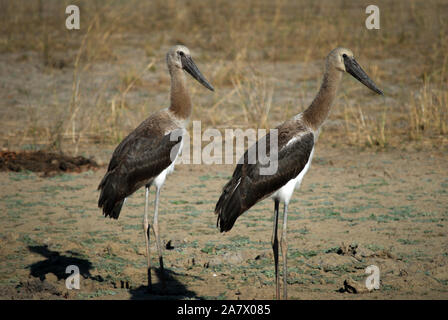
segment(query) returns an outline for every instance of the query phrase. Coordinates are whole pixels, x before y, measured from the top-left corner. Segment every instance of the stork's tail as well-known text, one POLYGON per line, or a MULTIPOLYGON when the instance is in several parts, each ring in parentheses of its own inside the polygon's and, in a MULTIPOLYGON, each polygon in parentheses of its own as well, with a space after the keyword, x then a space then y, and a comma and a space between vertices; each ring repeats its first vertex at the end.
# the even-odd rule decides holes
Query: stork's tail
POLYGON ((103 213, 105 217, 110 217, 116 219, 119 217, 125 198, 119 195, 116 189, 115 185, 114 176, 109 173, 107 173, 104 177, 99 186, 98 185, 98 190, 101 190, 100 196, 98 202, 98 207, 103 209, 103 213))
POLYGON ((217 225, 221 232, 226 232, 231 230, 235 222, 240 215, 245 211, 242 207, 242 200, 238 186, 239 186, 239 182, 235 181, 232 179, 224 188, 222 193, 216 205, 214 213, 218 215, 217 220, 217 225))

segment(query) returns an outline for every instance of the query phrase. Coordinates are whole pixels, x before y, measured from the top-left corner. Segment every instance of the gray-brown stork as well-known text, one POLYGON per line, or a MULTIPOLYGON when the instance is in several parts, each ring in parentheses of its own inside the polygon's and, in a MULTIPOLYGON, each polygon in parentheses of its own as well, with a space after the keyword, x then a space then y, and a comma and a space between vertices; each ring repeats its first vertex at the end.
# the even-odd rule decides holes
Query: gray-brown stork
POLYGON ((154 232, 159 258, 163 286, 164 286, 162 249, 159 232, 158 215, 159 200, 160 192, 168 174, 173 171, 175 162, 182 149, 182 138, 192 110, 192 106, 186 83, 185 71, 207 88, 214 91, 212 86, 201 73, 193 61, 188 48, 179 44, 171 48, 166 55, 166 60, 171 80, 170 106, 152 114, 145 120, 118 145, 113 153, 106 173, 99 185, 100 194, 98 204, 106 217, 118 219, 121 210, 126 198, 145 185, 145 205, 143 223, 145 239, 148 270, 148 290, 151 290, 150 237, 148 217, 148 211, 149 191, 151 186, 155 186, 154 218, 152 227, 154 232))
POLYGON ((317 95, 307 109, 278 126, 276 131, 271 131, 248 149, 238 163, 230 180, 224 187, 215 209, 217 216, 217 223, 222 233, 231 230, 237 218, 258 202, 270 196, 274 201, 274 218, 272 240, 275 267, 276 287, 276 298, 280 299, 280 284, 278 270, 278 241, 277 232, 278 228, 279 204, 283 202, 283 225, 281 241, 281 248, 283 264, 283 297, 287 299, 287 214, 289 202, 294 190, 299 188, 304 176, 309 169, 314 153, 314 149, 321 127, 328 115, 337 92, 343 73, 347 72, 376 93, 383 95, 383 93, 368 76, 356 61, 353 54, 349 49, 337 48, 330 52, 326 59, 326 65, 322 83, 317 95), (276 160, 276 172, 268 175, 260 173, 261 169, 271 165, 271 163, 261 162, 257 159, 251 163, 248 159, 248 151, 252 148, 257 149, 262 146, 266 147, 266 155, 276 151, 278 157, 269 157, 276 160), (278 144, 276 150, 270 150, 272 133, 277 132, 278 144))

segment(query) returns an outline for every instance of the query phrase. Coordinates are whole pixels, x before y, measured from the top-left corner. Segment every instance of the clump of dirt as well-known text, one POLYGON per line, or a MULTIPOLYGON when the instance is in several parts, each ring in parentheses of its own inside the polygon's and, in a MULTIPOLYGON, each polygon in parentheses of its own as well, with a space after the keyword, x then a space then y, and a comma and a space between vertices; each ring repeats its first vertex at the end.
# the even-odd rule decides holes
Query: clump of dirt
POLYGON ((347 278, 349 279, 344 280, 344 287, 339 290, 339 292, 343 293, 344 292, 357 294, 362 293, 368 293, 369 291, 364 284, 359 283, 361 282, 356 281, 351 278, 347 278))
POLYGON ((26 170, 36 172, 43 172, 45 176, 51 176, 63 172, 77 172, 79 173, 85 171, 99 168, 99 165, 92 159, 88 159, 82 156, 73 157, 61 154, 42 151, 24 152, 4 151, 0 151, 0 171, 13 171, 17 172, 26 170))
POLYGON ((37 279, 31 279, 20 283, 16 288, 19 292, 22 291, 28 296, 32 296, 39 293, 46 292, 52 295, 60 296, 62 294, 53 284, 37 279))
POLYGON ((351 256, 358 260, 362 260, 364 258, 372 258, 374 257, 386 259, 398 259, 395 255, 387 250, 382 249, 375 252, 364 247, 360 246, 357 244, 349 244, 349 245, 342 243, 341 246, 330 251, 343 256, 351 256))

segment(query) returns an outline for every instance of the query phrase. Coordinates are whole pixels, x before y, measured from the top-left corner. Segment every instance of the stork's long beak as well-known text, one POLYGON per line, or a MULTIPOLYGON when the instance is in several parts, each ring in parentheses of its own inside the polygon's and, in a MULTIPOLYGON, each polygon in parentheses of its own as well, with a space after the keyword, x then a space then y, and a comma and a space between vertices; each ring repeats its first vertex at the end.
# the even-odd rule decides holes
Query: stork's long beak
POLYGON ((215 91, 212 85, 208 82, 199 70, 198 68, 192 59, 191 56, 184 55, 181 57, 182 65, 183 69, 189 73, 190 75, 207 88, 211 90, 211 91, 215 91))
POLYGON ((353 57, 344 56, 344 62, 346 70, 349 73, 355 78, 363 84, 375 92, 379 94, 384 95, 384 94, 369 77, 353 57))

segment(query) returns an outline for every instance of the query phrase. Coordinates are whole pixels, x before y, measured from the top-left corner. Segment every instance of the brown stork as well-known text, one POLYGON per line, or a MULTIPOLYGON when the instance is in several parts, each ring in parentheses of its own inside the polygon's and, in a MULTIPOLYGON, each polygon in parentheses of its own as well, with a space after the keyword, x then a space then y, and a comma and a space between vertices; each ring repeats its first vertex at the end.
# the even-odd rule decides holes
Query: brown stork
POLYGON ((112 156, 106 173, 99 185, 100 194, 98 202, 98 207, 102 208, 103 214, 107 217, 118 219, 121 210, 126 198, 145 185, 145 205, 143 223, 145 239, 148 270, 148 290, 151 290, 150 238, 148 216, 149 191, 151 186, 155 186, 154 218, 152 226, 157 245, 163 288, 164 286, 162 248, 159 234, 158 211, 160 192, 168 174, 173 171, 175 162, 182 149, 182 138, 192 110, 192 106, 186 83, 185 71, 207 88, 214 91, 212 86, 201 73, 193 61, 188 48, 181 45, 176 45, 169 50, 166 56, 166 60, 171 80, 170 106, 152 114, 125 138, 121 142, 116 148, 112 156))
POLYGON ((283 224, 281 242, 281 246, 283 265, 283 297, 287 299, 287 214, 288 204, 294 190, 299 188, 303 178, 309 169, 314 152, 314 147, 322 125, 327 118, 336 95, 338 87, 344 72, 348 73, 376 93, 383 95, 383 93, 368 76, 356 61, 353 54, 349 49, 337 48, 330 52, 326 59, 326 66, 321 87, 311 104, 308 108, 280 125, 259 140, 246 151, 236 167, 232 177, 224 187, 215 209, 217 216, 217 225, 222 233, 231 230, 237 218, 258 202, 270 196, 274 201, 274 212, 272 242, 275 266, 276 288, 276 298, 280 299, 280 284, 278 270, 278 239, 277 234, 279 210, 279 203, 283 202, 283 224), (260 169, 272 164, 261 163, 258 158, 251 164, 248 160, 248 152, 252 147, 257 149, 263 145, 267 147, 266 154, 277 152, 276 172, 268 175, 260 173, 260 169), (270 149, 270 141, 275 131, 279 142, 275 151, 270 149))

